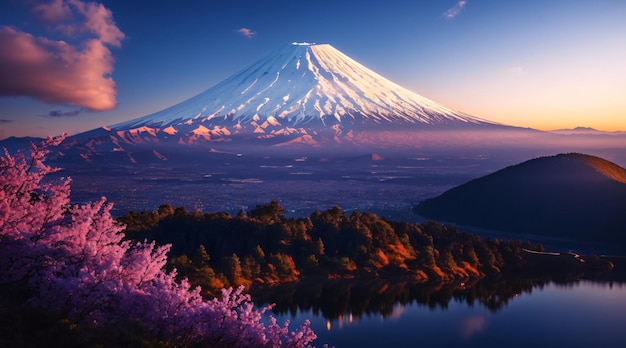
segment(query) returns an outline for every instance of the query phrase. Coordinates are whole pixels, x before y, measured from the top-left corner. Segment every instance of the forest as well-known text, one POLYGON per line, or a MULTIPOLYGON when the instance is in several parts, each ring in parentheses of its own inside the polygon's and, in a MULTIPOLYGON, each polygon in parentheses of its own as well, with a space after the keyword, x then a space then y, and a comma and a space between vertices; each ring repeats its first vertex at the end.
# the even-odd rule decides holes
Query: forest
POLYGON ((190 212, 183 207, 174 208, 163 204, 154 212, 130 212, 118 219, 126 226, 126 237, 135 240, 151 240, 160 245, 172 244, 167 266, 177 269, 179 275, 187 277, 192 284, 201 286, 205 295, 212 295, 223 287, 243 285, 250 289, 270 284, 291 282, 309 279, 362 279, 373 278, 435 284, 472 281, 489 276, 495 277, 531 271, 522 249, 542 251, 543 246, 529 242, 492 240, 465 233, 454 227, 431 221, 421 224, 391 221, 371 213, 354 211, 348 214, 336 206, 324 211, 315 210, 308 218, 288 218, 283 215, 285 209, 275 200, 246 212, 241 210, 236 216, 221 212, 216 213, 190 212))

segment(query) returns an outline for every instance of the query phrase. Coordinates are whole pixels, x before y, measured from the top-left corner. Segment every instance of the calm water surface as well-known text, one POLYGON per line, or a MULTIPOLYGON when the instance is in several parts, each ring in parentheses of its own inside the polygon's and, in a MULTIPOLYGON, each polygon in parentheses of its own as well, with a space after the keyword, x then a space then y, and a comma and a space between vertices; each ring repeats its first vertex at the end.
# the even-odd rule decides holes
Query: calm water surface
POLYGON ((529 292, 524 292, 508 300, 505 307, 498 309, 488 308, 479 301, 470 305, 467 301, 453 298, 447 304, 435 306, 422 304, 413 301, 405 305, 395 304, 391 313, 385 315, 370 313, 357 318, 349 313, 334 319, 325 319, 320 312, 298 310, 294 313, 276 315, 280 323, 289 318, 294 325, 301 323, 308 318, 318 336, 317 347, 327 343, 336 347, 370 347, 374 346, 393 347, 577 347, 626 347, 626 283, 602 283, 584 280, 565 285, 552 283, 534 288, 529 292))

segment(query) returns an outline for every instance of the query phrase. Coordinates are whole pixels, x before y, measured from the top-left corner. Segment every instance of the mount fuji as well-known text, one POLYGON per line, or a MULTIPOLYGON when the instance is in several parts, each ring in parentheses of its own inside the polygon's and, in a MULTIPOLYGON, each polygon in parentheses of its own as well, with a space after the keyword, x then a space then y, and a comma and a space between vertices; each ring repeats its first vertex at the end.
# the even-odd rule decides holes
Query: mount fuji
POLYGON ((111 126, 111 129, 126 130, 141 127, 159 128, 171 133, 180 129, 202 132, 202 128, 225 127, 238 129, 252 126, 252 130, 259 132, 266 126, 300 128, 323 128, 338 125, 345 129, 377 127, 391 127, 453 125, 487 125, 493 123, 451 110, 404 88, 388 80, 360 64, 328 44, 300 43, 294 42, 275 51, 259 61, 213 87, 186 101, 150 115, 111 126))
MULTIPOLYGON (((240 151, 232 149, 244 146, 258 146, 315 148, 341 145, 341 149, 371 147, 393 147, 402 146, 419 147, 449 143, 460 131, 507 130, 516 129, 452 110, 392 82, 362 65, 328 44, 302 43, 295 42, 279 48, 260 60, 209 89, 183 102, 149 115, 72 136, 64 142, 66 151, 79 154, 83 159, 97 155, 148 152, 161 159, 159 147, 174 145, 204 145, 219 151, 240 151), (457 134, 445 137, 425 132, 452 130, 457 134)), ((475 141, 478 137, 474 134, 472 139, 466 137, 462 140, 466 143, 475 141)))

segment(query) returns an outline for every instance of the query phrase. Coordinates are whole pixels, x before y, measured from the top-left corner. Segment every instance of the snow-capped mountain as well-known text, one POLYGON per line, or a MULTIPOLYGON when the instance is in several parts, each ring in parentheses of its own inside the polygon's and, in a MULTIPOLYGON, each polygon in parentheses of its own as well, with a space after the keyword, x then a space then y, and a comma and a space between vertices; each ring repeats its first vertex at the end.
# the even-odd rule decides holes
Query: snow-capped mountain
POLYGON ((103 156, 139 161, 140 152, 150 158, 165 159, 175 152, 189 152, 180 145, 205 144, 197 149, 208 147, 215 151, 238 152, 245 148, 259 149, 266 146, 288 150, 294 147, 316 149, 331 147, 334 152, 339 144, 342 150, 369 148, 447 146, 454 142, 463 147, 485 138, 483 134, 467 134, 459 131, 503 130, 507 127, 449 109, 402 87, 384 78, 327 44, 293 43, 284 46, 211 88, 185 101, 153 114, 68 137, 61 145, 63 156, 90 161, 103 156), (441 130, 453 130, 452 134, 441 135, 441 130))
POLYGON ((345 130, 375 127, 382 128, 390 127, 454 125, 487 125, 492 123, 449 109, 400 86, 365 67, 328 44, 292 43, 273 52, 261 60, 211 88, 183 102, 150 115, 110 126, 113 131, 151 128, 171 135, 178 134, 223 136, 247 130, 258 133, 267 133, 268 128, 289 133, 296 131, 301 134, 306 129, 338 126, 345 130))

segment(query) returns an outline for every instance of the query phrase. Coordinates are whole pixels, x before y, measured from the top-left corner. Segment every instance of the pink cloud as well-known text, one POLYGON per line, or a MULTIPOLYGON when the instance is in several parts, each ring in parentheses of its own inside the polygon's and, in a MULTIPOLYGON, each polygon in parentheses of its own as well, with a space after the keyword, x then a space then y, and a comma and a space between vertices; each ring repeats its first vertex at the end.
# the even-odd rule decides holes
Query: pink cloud
POLYGON ((468 2, 465 0, 461 0, 456 3, 454 7, 451 8, 444 12, 444 17, 447 19, 452 19, 458 15, 466 4, 468 2))
POLYGON ((241 28, 235 31, 237 32, 248 38, 251 38, 255 36, 257 32, 253 32, 251 29, 242 27, 243 28, 241 28))
POLYGON ((36 16, 50 29, 58 31, 80 42, 75 44, 59 40, 51 40, 44 37, 36 37, 19 29, 5 26, 0 27, 0 75, 4 77, 0 81, 0 96, 30 96, 46 102, 68 104, 74 105, 97 111, 109 110, 115 107, 117 91, 115 83, 111 76, 114 66, 113 56, 107 45, 119 47, 124 35, 114 23, 111 11, 100 4, 91 2, 87 3, 76 0, 55 0, 49 3, 38 5, 32 8, 36 16))
POLYGON ((32 10, 39 19, 44 23, 50 26, 55 25, 63 21, 73 19, 73 14, 72 10, 67 2, 63 0, 53 0, 52 2, 45 4, 39 4, 34 6, 32 10))
POLYGON ((86 20, 82 23, 81 28, 86 31, 95 35, 103 42, 117 47, 121 46, 121 41, 125 36, 113 21, 112 12, 106 8, 101 4, 93 3, 95 2, 84 3, 78 0, 66 0, 76 8, 78 12, 84 16, 86 20))
POLYGON ((33 7, 33 11, 36 17, 43 23, 51 28, 62 32, 71 37, 86 33, 94 35, 103 42, 114 46, 120 46, 122 40, 125 36, 116 25, 113 20, 112 12, 100 4, 93 2, 85 2, 78 0, 53 0, 51 3, 39 4, 33 7))
POLYGON ((63 41, 52 41, 41 37, 37 37, 10 27, 0 27, 0 46, 4 48, 0 53, 0 73, 3 77, 0 81, 0 96, 30 96, 51 103, 66 103, 84 107, 94 110, 110 110, 116 106, 116 86, 110 75, 113 70, 113 58, 109 50, 101 41, 95 40, 86 41, 81 50, 63 41))

